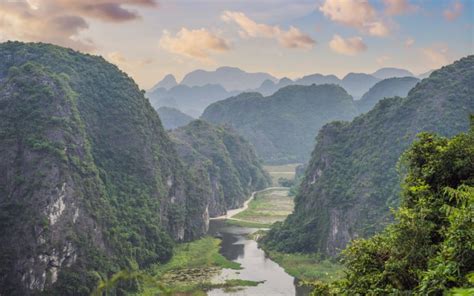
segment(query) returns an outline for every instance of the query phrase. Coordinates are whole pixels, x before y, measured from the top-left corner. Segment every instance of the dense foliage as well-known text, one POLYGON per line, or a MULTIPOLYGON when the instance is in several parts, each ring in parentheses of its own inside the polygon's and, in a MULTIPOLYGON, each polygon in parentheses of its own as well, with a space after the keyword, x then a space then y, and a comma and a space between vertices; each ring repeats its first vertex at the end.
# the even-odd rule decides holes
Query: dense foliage
POLYGON ((209 216, 218 216, 224 214, 227 209, 239 207, 249 196, 251 192, 265 188, 271 183, 268 175, 263 169, 250 144, 228 127, 216 126, 201 120, 196 120, 185 126, 172 131, 171 135, 177 146, 178 153, 192 176, 200 184, 200 188, 205 191, 204 196, 209 197, 209 216))
POLYGON ((155 111, 134 82, 114 65, 108 63, 102 58, 51 45, 9 42, 0 44, 0 193, 0 295, 22 295, 43 290, 60 295, 87 295, 98 280, 119 269, 133 265, 144 267, 155 262, 168 260, 172 254, 173 240, 191 239, 205 232, 204 210, 193 206, 202 198, 179 160, 173 144, 163 129, 155 111))
POLYGON ((314 139, 320 127, 333 120, 348 120, 353 118, 357 112, 352 99, 343 88, 335 85, 322 85, 296 86, 284 87, 271 96, 264 97, 258 93, 245 93, 210 105, 203 113, 202 119, 219 124, 229 124, 254 145, 258 155, 267 163, 290 163, 307 161, 311 150, 314 145, 314 139))
POLYGON ((427 133, 420 133, 419 138, 404 154, 401 162, 406 175, 402 184, 402 195, 401 206, 395 213, 395 223, 389 226, 381 233, 369 239, 354 240, 342 254, 347 268, 345 279, 339 282, 332 287, 319 284, 315 296, 324 292, 338 295, 343 294, 398 295, 402 293, 418 295, 441 295, 444 291, 454 288, 466 288, 466 295, 473 291, 474 283, 469 280, 474 274, 474 116, 472 116, 471 132, 448 139, 427 133))
POLYGON ((192 117, 183 113, 177 109, 169 107, 160 107, 157 111, 158 114, 161 120, 162 124, 165 129, 172 129, 186 125, 192 121, 194 121, 192 117))
POLYGON ((395 97, 382 100, 369 112, 359 116, 351 122, 334 122, 323 127, 318 136, 316 146, 295 200, 296 204, 294 213, 269 233, 266 243, 272 248, 286 252, 318 252, 331 255, 337 255, 352 238, 370 236, 383 229, 392 219, 389 209, 399 205, 400 187, 396 164, 400 156, 411 144, 419 132, 425 131, 434 132, 444 136, 452 136, 468 129, 467 117, 474 111, 474 56, 469 56, 439 70, 419 83, 411 90, 406 98, 395 97))

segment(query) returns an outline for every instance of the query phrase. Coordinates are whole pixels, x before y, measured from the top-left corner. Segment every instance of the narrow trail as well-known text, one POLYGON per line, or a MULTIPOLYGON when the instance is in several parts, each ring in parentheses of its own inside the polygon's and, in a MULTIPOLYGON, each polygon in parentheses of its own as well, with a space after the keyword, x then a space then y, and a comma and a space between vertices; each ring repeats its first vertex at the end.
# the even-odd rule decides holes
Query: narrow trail
POLYGON ((266 192, 266 191, 275 190, 284 190, 291 189, 288 187, 268 187, 262 190, 253 192, 252 193, 248 200, 246 200, 241 208, 234 209, 228 210, 226 214, 216 217, 209 218, 209 220, 219 220, 226 219, 239 221, 248 222, 248 221, 240 219, 232 218, 234 216, 248 209, 249 204, 254 198, 257 193, 266 192))

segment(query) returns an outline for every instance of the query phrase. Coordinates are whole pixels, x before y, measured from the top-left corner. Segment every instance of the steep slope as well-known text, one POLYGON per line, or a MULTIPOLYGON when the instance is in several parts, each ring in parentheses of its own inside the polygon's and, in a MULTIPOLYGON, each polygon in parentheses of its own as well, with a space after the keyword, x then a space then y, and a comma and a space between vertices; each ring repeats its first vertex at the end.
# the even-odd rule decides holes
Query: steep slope
POLYGON ((212 103, 229 97, 236 94, 235 92, 227 92, 221 85, 212 85, 208 85, 191 87, 186 85, 178 85, 168 90, 163 88, 159 88, 147 94, 152 105, 157 109, 164 106, 175 108, 185 113, 194 117, 199 117, 205 108, 212 103))
POLYGON ((317 143, 298 194, 294 213, 281 225, 271 231, 266 242, 270 247, 289 252, 319 252, 331 255, 337 254, 352 238, 368 236, 382 229, 390 219, 389 208, 398 206, 399 186, 396 164, 401 154, 411 143, 419 132, 424 131, 434 132, 446 136, 451 136, 468 129, 468 115, 474 111, 474 56, 469 56, 453 64, 436 71, 410 91, 406 98, 396 97, 382 100, 369 112, 358 117, 351 122, 337 122, 329 124, 322 128, 317 139, 317 143))
POLYGON ((265 97, 257 93, 246 93, 212 104, 203 112, 202 119, 218 124, 229 124, 254 145, 258 155, 266 162, 277 163, 303 162, 307 160, 314 143, 314 139, 320 127, 333 120, 348 120, 356 116, 356 109, 351 97, 340 87, 333 85, 313 85, 309 86, 289 86, 281 89, 271 96, 265 97))
POLYGON ((364 113, 368 111, 374 107, 378 101, 384 98, 393 97, 397 96, 404 97, 408 94, 409 90, 413 88, 419 81, 417 78, 411 77, 405 77, 401 78, 391 78, 385 79, 375 84, 368 92, 364 94, 360 100, 356 101, 356 105, 360 113, 364 113))
POLYGON ((249 73, 234 67, 220 67, 214 71, 196 70, 187 74, 180 83, 189 86, 203 86, 209 84, 218 84, 224 87, 228 91, 243 91, 257 88, 266 80, 277 81, 277 79, 271 75, 266 73, 249 73))
POLYGON ((397 77, 412 77, 415 75, 414 74, 407 70, 398 68, 394 68, 386 67, 387 68, 382 68, 371 74, 373 76, 380 79, 385 79, 397 77))
POLYGON ((177 144, 178 153, 187 166, 187 169, 195 179, 199 181, 200 187, 209 198, 207 211, 211 217, 219 216, 225 214, 226 210, 241 206, 248 197, 252 191, 263 189, 271 183, 269 176, 263 169, 252 148, 248 142, 227 127, 218 127, 201 120, 196 120, 185 126, 171 131, 172 140, 177 144))
POLYGON ((172 129, 183 126, 187 125, 189 123, 194 120, 192 117, 183 113, 177 109, 169 107, 160 107, 157 111, 158 114, 161 120, 162 124, 165 129, 172 129))
POLYGON ((115 66, 106 62, 103 58, 79 53, 72 50, 50 45, 9 42, 0 44, 0 176, 0 295, 25 295, 43 293, 53 295, 88 295, 98 279, 120 269, 137 265, 141 267, 169 259, 172 254, 173 240, 190 240, 206 232, 205 205, 194 184, 186 176, 186 172, 156 113, 135 83, 115 66))

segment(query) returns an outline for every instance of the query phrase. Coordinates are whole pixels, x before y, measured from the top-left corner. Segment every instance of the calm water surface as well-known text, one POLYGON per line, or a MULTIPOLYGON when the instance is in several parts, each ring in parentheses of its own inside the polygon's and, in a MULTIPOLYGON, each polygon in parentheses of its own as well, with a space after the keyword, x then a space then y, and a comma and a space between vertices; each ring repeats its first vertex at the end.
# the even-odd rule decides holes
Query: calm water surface
POLYGON ((306 287, 300 287, 297 280, 288 274, 276 263, 266 256, 264 252, 258 247, 256 242, 246 238, 246 235, 255 231, 256 229, 233 226, 226 226, 224 220, 210 220, 209 234, 213 235, 220 234, 222 237, 221 254, 230 260, 240 263, 243 269, 239 270, 224 269, 222 273, 213 280, 220 281, 227 279, 240 279, 265 282, 255 287, 246 287, 242 290, 234 292, 225 292, 221 289, 214 289, 207 294, 213 296, 222 295, 246 295, 259 296, 286 295, 291 296, 295 295, 300 296, 306 296, 310 293, 306 287))

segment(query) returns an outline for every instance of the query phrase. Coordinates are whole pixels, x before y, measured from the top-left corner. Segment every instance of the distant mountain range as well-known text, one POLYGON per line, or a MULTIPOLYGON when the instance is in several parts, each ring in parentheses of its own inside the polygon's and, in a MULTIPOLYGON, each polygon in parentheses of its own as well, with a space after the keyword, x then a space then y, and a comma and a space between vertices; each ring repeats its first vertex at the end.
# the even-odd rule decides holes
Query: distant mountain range
POLYGON ((277 81, 278 79, 267 73, 250 73, 234 67, 220 67, 214 71, 196 70, 189 73, 184 77, 181 83, 182 84, 190 86, 203 86, 209 84, 218 84, 229 91, 241 91, 259 87, 265 80, 277 81))
POLYGON ((168 89, 162 87, 158 88, 147 94, 147 96, 155 109, 158 109, 163 106, 175 108, 186 114, 196 118, 200 116, 206 107, 215 102, 237 94, 239 92, 229 92, 220 85, 218 84, 209 84, 202 86, 193 86, 193 87, 186 85, 180 84, 168 89))
POLYGON ((237 96, 211 104, 204 112, 201 118, 213 123, 230 125, 255 146, 258 156, 268 163, 280 163, 303 162, 307 161, 319 128, 330 121, 339 120, 349 120, 358 114, 352 98, 342 87, 333 84, 313 85, 308 86, 294 85, 284 87, 272 95, 265 97, 258 93, 243 93, 237 96))
MULTIPOLYGON (((179 84, 173 75, 169 74, 148 91, 147 95, 156 110, 163 106, 176 108, 185 113, 194 117, 199 117, 206 107, 210 104, 244 92, 257 92, 265 96, 271 95, 280 89, 289 85, 335 84, 344 88, 354 99, 358 100, 377 83, 387 78, 416 77, 408 70, 396 68, 382 68, 370 74, 364 73, 349 73, 341 79, 334 75, 312 74, 293 80, 286 77, 278 79, 267 73, 250 73, 234 67, 220 67, 214 71, 196 70, 187 74, 179 84)), ((432 71, 422 74, 423 78, 428 76, 432 71)))
MULTIPOLYGON (((420 81, 416 78, 410 77, 384 79, 378 82, 365 93, 360 100, 355 101, 343 88, 335 84, 288 85, 281 88, 271 96, 263 96, 258 92, 243 93, 237 96, 216 102, 206 108, 201 118, 217 124, 224 124, 232 126, 251 143, 253 144, 259 157, 268 163, 306 162, 315 143, 315 138, 319 129, 326 123, 336 120, 350 120, 361 113, 369 111, 381 100, 388 97, 405 97, 412 88, 420 81)), ((328 82, 330 76, 321 76, 312 75, 312 81, 328 82)), ((309 78, 305 77, 306 81, 311 81, 309 78)))

